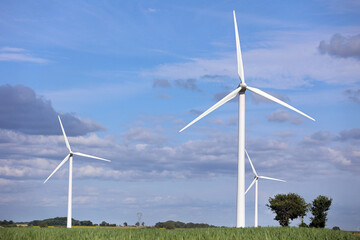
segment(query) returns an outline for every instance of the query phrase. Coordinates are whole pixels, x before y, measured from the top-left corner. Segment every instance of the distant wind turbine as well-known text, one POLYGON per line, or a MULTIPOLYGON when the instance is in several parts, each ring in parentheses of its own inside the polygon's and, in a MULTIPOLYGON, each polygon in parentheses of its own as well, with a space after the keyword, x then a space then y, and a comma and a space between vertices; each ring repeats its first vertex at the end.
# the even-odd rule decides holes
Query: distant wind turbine
POLYGON ((252 87, 248 86, 245 82, 242 58, 237 24, 236 19, 235 11, 233 11, 235 30, 236 43, 238 72, 240 83, 238 87, 203 113, 179 131, 181 132, 193 124, 213 111, 232 99, 239 95, 239 102, 238 115, 239 119, 238 126, 238 172, 237 195, 237 218, 236 227, 245 227, 245 155, 244 151, 245 147, 245 93, 247 89, 254 93, 264 97, 296 112, 314 121, 316 120, 284 102, 259 89, 252 87))
POLYGON ((69 142, 64 129, 59 115, 58 117, 63 135, 65 140, 66 146, 69 151, 69 153, 64 159, 55 169, 50 175, 44 182, 45 183, 49 180, 54 173, 69 159, 70 159, 69 164, 69 180, 68 201, 68 205, 67 224, 67 228, 71 228, 72 214, 72 175, 73 159, 73 155, 74 155, 91 158, 109 162, 111 162, 112 161, 106 159, 81 153, 79 152, 72 152, 69 142))
POLYGON ((245 192, 245 194, 249 191, 254 184, 255 184, 255 208, 254 223, 254 227, 258 227, 258 179, 265 179, 277 181, 286 182, 286 181, 280 179, 272 178, 264 176, 259 176, 256 171, 250 158, 248 153, 245 148, 245 152, 250 163, 252 169, 255 176, 254 179, 248 188, 245 192))

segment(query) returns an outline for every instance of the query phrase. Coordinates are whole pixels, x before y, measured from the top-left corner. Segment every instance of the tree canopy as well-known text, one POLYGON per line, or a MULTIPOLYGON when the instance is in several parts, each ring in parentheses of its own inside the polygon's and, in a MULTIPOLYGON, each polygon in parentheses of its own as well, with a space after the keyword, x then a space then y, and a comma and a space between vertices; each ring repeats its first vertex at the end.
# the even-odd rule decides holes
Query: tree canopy
POLYGON ((158 228, 165 228, 169 229, 178 228, 204 228, 215 227, 215 226, 203 223, 195 223, 189 222, 191 223, 186 223, 178 221, 173 221, 169 220, 171 221, 161 222, 156 223, 155 227, 158 228))
POLYGON ((329 210, 332 203, 332 198, 329 198, 325 196, 320 195, 315 199, 313 200, 312 204, 311 209, 310 209, 313 216, 313 217, 309 218, 313 221, 310 223, 310 227, 323 228, 324 228, 327 220, 327 211, 329 210))
POLYGON ((279 194, 277 195, 273 198, 269 197, 269 204, 266 204, 267 207, 273 211, 276 215, 274 219, 278 221, 279 221, 280 225, 283 226, 287 226, 290 224, 290 220, 293 220, 299 217, 305 217, 309 207, 309 204, 306 203, 304 199, 297 194, 293 193, 288 193, 290 194, 279 194))

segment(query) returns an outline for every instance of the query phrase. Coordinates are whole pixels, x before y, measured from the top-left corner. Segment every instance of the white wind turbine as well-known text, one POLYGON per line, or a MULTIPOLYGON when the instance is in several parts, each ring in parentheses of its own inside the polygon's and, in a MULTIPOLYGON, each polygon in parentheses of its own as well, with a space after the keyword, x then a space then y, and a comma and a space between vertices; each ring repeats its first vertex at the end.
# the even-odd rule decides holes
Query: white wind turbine
POLYGON ((248 153, 245 148, 245 152, 250 163, 252 169, 255 176, 254 179, 248 188, 245 192, 245 194, 249 191, 254 184, 255 184, 255 204, 254 227, 258 227, 258 179, 265 179, 277 181, 286 182, 286 181, 280 179, 272 178, 264 176, 259 176, 256 171, 250 158, 248 153))
POLYGON ((71 228, 72 212, 72 175, 73 159, 73 155, 74 155, 91 158, 109 162, 111 162, 112 161, 106 159, 81 153, 79 152, 72 152, 69 142, 64 129, 59 115, 58 117, 64 137, 67 149, 69 150, 69 153, 64 159, 56 168, 44 182, 45 183, 49 180, 54 173, 69 159, 70 159, 69 164, 69 179, 68 200, 68 205, 67 224, 67 228, 71 228))
POLYGON ((245 93, 247 89, 254 93, 264 97, 296 112, 314 121, 314 119, 304 113, 284 102, 266 93, 259 89, 252 87, 247 86, 245 82, 244 74, 241 51, 236 18, 235 11, 233 11, 234 22, 235 28, 236 46, 237 54, 238 75, 240 79, 240 83, 238 87, 203 113, 179 131, 181 132, 196 122, 216 109, 232 99, 239 95, 238 122, 238 171, 237 194, 237 218, 236 227, 245 227, 245 155, 244 151, 245 147, 245 93))

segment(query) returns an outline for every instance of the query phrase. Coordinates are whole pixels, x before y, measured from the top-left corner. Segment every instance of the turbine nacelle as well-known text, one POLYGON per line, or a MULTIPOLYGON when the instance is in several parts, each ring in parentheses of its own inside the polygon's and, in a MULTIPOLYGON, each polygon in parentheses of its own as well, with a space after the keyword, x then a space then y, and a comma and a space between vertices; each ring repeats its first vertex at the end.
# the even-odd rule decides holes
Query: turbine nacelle
POLYGON ((242 93, 246 91, 248 86, 247 85, 245 82, 241 82, 239 85, 240 88, 239 93, 242 93))

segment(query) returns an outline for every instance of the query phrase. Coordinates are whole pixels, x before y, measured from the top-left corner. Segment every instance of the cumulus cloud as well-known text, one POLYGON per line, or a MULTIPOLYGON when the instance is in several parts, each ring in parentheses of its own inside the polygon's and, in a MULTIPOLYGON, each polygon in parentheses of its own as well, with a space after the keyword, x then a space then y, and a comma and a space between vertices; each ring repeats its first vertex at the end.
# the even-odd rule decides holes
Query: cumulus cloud
MULTIPOLYGON (((225 92, 220 92, 215 94, 213 98, 215 101, 219 101, 224 98, 224 97, 230 93, 230 91, 223 91, 225 92)), ((236 102, 238 98, 233 98, 233 99, 228 102, 236 102)))
POLYGON ((320 42, 318 49, 319 49, 320 53, 324 54, 328 54, 332 56, 339 57, 343 58, 352 57, 359 59, 360 59, 360 34, 352 36, 342 36, 342 35, 338 33, 333 35, 329 42, 324 41, 324 40, 320 42))
POLYGON ((20 48, 8 47, 4 47, 0 49, 0 61, 5 61, 24 62, 43 63, 45 63, 49 61, 43 58, 35 57, 30 54, 24 49, 20 48))
MULTIPOLYGON (((268 100, 268 99, 257 94, 251 94, 251 98, 253 103, 258 104, 265 103, 272 104, 276 104, 272 101, 268 100)), ((288 97, 285 95, 280 94, 271 92, 266 92, 273 96, 285 102, 289 103, 290 101, 289 97, 288 97)))
POLYGON ((176 86, 182 89, 196 91, 200 91, 200 90, 196 84, 196 79, 178 79, 174 81, 176 86))
MULTIPOLYGON (((358 82, 358 76, 359 62, 352 58, 335 59, 328 55, 320 55, 317 47, 319 43, 312 40, 302 39, 306 35, 314 36, 314 32, 307 33, 302 32, 291 35, 291 39, 286 38, 282 40, 283 35, 279 35, 277 32, 272 34, 280 37, 274 40, 274 44, 269 46, 267 41, 266 48, 251 49, 243 52, 243 56, 245 72, 245 76, 249 85, 261 88, 284 89, 295 88, 301 86, 309 86, 312 80, 323 82, 330 84, 353 84, 358 82)), ((171 80, 180 79, 198 79, 202 81, 217 81, 228 82, 238 78, 236 74, 236 52, 228 52, 217 55, 219 56, 215 58, 192 58, 185 62, 162 64, 151 70, 142 73, 153 78, 163 78, 171 80), (203 76, 226 76, 226 78, 203 78, 203 76)), ((238 84, 237 80, 234 84, 238 84)))
POLYGON ((189 112, 192 114, 197 115, 199 115, 203 113, 204 111, 199 110, 195 109, 191 109, 189 112))
POLYGON ((322 145, 322 146, 327 144, 334 139, 334 138, 330 132, 328 131, 318 131, 311 135, 305 137, 302 143, 302 144, 307 145, 322 145))
POLYGON ((267 119, 271 122, 288 122, 294 124, 299 124, 303 123, 303 119, 299 116, 295 116, 288 111, 287 110, 279 109, 269 115, 267 119))
POLYGON ((151 144, 155 144, 162 143, 165 141, 166 141, 166 137, 156 134, 152 129, 141 127, 135 127, 126 131, 123 135, 126 140, 126 141, 133 142, 139 142, 151 144))
POLYGON ((225 75, 221 75, 213 74, 215 75, 207 74, 206 74, 200 77, 208 80, 210 80, 217 81, 222 79, 226 79, 229 77, 225 75))
MULTIPOLYGON (((236 176, 237 152, 236 132, 223 133, 219 132, 213 132, 197 140, 190 140, 177 144, 168 141, 167 134, 167 129, 159 131, 144 127, 131 127, 118 138, 110 137, 100 138, 94 134, 88 136, 68 137, 73 150, 82 152, 112 160, 111 164, 95 161, 90 162, 80 158, 75 157, 74 178, 96 178, 128 181, 202 178, 209 179, 219 176, 236 176)), ((256 165, 257 169, 265 174, 269 172, 278 173, 280 178, 282 173, 297 174, 301 176, 309 176, 313 174, 329 174, 337 168, 348 171, 356 172, 360 169, 358 141, 360 137, 360 129, 347 129, 336 134, 325 131, 318 131, 306 137, 301 142, 296 142, 295 138, 281 138, 277 139, 272 136, 257 139, 250 136, 246 139, 247 148, 256 165)), ((0 130, 0 178, 9 179, 39 179, 43 180, 49 175, 65 156, 67 151, 61 135, 30 135, 9 130, 0 130)), ((228 125, 236 123, 236 116, 224 120, 212 123, 228 125)), ((67 170, 64 168, 56 174, 55 178, 65 178, 67 170)))
POLYGON ((360 140, 360 129, 358 128, 353 128, 355 129, 345 130, 341 131, 339 135, 336 139, 341 141, 354 140, 360 140))
POLYGON ((218 119, 218 118, 211 121, 209 122, 212 124, 221 125, 230 126, 234 126, 238 124, 238 116, 234 115, 236 116, 229 117, 231 118, 225 120, 221 119, 218 119))
POLYGON ((168 80, 164 79, 154 79, 153 82, 153 88, 170 88, 171 86, 171 85, 168 80))
POLYGON ((67 113, 61 114, 57 113, 53 108, 50 101, 36 95, 36 94, 31 88, 21 85, 12 86, 10 85, 2 85, 0 88, 0 128, 17 131, 29 134, 48 135, 62 134, 61 133, 57 117, 58 114, 62 118, 63 124, 69 136, 74 136, 83 135, 94 131, 105 130, 105 127, 100 124, 89 119, 84 119, 74 114, 67 113))
POLYGON ((153 76, 159 78, 164 78, 173 80, 178 79, 199 79, 205 76, 212 76, 219 75, 229 76, 229 73, 235 73, 230 76, 236 76, 236 66, 233 61, 236 61, 236 58, 232 58, 233 54, 231 57, 227 56, 223 58, 217 59, 210 59, 192 58, 187 62, 164 64, 160 65, 154 69, 149 71, 143 72, 143 75, 148 75, 153 76))
POLYGON ((360 89, 355 90, 351 89, 348 89, 344 91, 344 95, 346 96, 352 101, 356 103, 360 104, 360 89))

